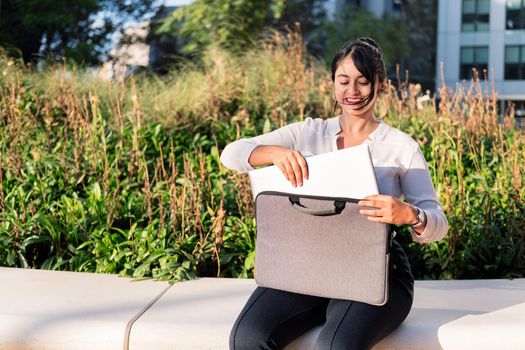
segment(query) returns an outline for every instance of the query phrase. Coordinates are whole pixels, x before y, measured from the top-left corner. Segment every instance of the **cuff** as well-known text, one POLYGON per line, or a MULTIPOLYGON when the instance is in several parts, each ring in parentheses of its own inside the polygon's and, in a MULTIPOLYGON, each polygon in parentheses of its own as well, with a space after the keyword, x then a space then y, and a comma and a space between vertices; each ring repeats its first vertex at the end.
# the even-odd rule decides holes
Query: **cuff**
POLYGON ((413 229, 411 227, 411 234, 414 241, 421 243, 429 243, 434 241, 433 237, 435 232, 436 232, 436 224, 430 212, 419 207, 420 211, 421 210, 425 213, 426 219, 426 224, 425 228, 422 233, 418 233, 413 229))
POLYGON ((241 154, 241 160, 243 167, 242 171, 239 173, 250 171, 255 169, 249 162, 249 158, 254 149, 259 145, 255 143, 250 143, 246 145, 241 154))

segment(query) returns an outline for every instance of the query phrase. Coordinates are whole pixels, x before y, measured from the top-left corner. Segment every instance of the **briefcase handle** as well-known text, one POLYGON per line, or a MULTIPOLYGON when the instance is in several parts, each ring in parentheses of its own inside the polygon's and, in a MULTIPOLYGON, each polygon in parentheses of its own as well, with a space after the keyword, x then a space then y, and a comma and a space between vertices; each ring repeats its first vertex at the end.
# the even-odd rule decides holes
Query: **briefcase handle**
POLYGON ((297 196, 288 196, 293 208, 305 214, 317 216, 323 216, 338 215, 344 210, 346 202, 337 200, 334 201, 334 207, 330 209, 314 209, 306 207, 300 203, 300 198, 297 196))

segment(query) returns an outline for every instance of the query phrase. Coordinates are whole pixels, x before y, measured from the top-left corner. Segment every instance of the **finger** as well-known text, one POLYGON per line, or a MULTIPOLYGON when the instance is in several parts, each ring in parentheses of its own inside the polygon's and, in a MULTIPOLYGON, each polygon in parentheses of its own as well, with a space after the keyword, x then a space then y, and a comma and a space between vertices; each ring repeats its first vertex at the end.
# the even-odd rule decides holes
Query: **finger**
POLYGON ((302 174, 304 178, 304 179, 308 179, 309 174, 308 173, 308 167, 307 163, 305 159, 302 155, 298 150, 295 150, 294 153, 298 162, 298 163, 301 168, 302 174))
POLYGON ((291 165, 288 161, 283 161, 284 166, 286 170, 287 176, 288 174, 288 179, 291 183, 293 187, 296 187, 296 180, 295 176, 294 171, 291 165))
POLYGON ((362 200, 358 202, 359 205, 365 207, 382 208, 382 202, 379 202, 375 200, 362 200))
POLYGON ((289 181, 289 177, 285 166, 283 162, 278 162, 276 165, 281 171, 286 179, 287 180, 289 181))
POLYGON ((378 223, 389 223, 382 217, 373 217, 369 216, 366 218, 370 221, 378 223))
POLYGON ((292 157, 291 164, 294 174, 296 181, 299 186, 302 186, 303 181, 303 177, 302 170, 296 158, 294 157, 292 157))
POLYGON ((380 210, 365 210, 363 209, 358 212, 362 215, 374 217, 382 217, 383 215, 382 211, 380 210))
POLYGON ((291 168, 287 162, 283 160, 278 163, 279 168, 285 177, 288 181, 292 182, 292 179, 290 175, 291 171, 290 170, 291 168))
POLYGON ((371 196, 370 200, 373 200, 377 202, 378 203, 395 203, 399 201, 399 199, 393 196, 387 195, 383 195, 380 194, 371 196))
POLYGON ((379 202, 387 202, 392 200, 393 198, 392 196, 379 194, 375 194, 373 195, 369 195, 362 199, 365 200, 371 200, 379 202))
POLYGON ((372 194, 374 195, 369 195, 363 198, 365 200, 374 200, 380 197, 382 195, 378 194, 372 194))
POLYGON ((301 167, 297 161, 297 159, 295 156, 294 152, 292 152, 288 155, 288 159, 290 163, 291 168, 292 167, 293 175, 295 178, 295 182, 300 186, 304 185, 303 184, 303 173, 301 169, 301 167))

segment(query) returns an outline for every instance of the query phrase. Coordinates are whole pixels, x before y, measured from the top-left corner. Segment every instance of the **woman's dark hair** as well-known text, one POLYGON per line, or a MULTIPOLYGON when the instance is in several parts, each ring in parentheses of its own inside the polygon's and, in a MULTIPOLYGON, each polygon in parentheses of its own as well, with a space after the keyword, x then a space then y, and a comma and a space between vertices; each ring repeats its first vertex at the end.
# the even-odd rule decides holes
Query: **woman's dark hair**
POLYGON ((384 81, 386 77, 386 70, 382 50, 379 45, 374 39, 367 37, 362 37, 355 40, 346 42, 339 50, 333 58, 331 66, 331 78, 335 83, 335 73, 340 63, 349 56, 351 57, 354 64, 357 69, 372 85, 372 91, 365 101, 362 107, 364 107, 372 101, 376 93, 375 88, 376 79, 380 82, 384 81))

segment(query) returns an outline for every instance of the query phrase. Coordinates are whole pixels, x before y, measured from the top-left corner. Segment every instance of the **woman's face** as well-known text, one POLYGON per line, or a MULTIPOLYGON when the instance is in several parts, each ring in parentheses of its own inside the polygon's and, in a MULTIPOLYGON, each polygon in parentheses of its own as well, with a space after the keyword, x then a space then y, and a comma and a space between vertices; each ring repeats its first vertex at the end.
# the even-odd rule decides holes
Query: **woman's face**
POLYGON ((334 84, 336 100, 341 107, 344 115, 348 115, 363 118, 372 118, 373 109, 375 105, 377 94, 375 94, 374 98, 368 105, 364 106, 364 103, 372 91, 372 85, 355 66, 351 57, 349 56, 342 60, 336 70, 334 84))

